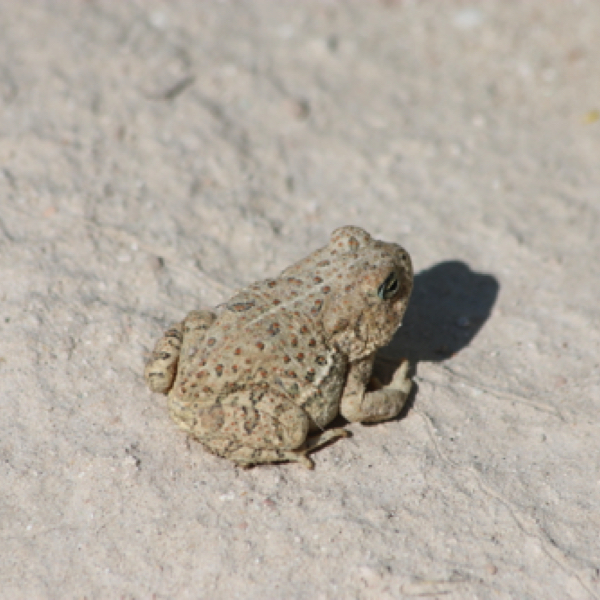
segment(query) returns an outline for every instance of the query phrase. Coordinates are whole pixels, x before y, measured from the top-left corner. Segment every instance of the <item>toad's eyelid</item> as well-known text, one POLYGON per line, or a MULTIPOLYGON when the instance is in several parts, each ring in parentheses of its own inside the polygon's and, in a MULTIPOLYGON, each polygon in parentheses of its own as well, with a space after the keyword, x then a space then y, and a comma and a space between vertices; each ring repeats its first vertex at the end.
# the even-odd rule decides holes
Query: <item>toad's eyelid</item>
POLYGON ((399 284, 398 276, 395 272, 391 272, 388 276, 384 281, 378 288, 378 295, 381 299, 386 300, 394 296, 398 290, 399 284))

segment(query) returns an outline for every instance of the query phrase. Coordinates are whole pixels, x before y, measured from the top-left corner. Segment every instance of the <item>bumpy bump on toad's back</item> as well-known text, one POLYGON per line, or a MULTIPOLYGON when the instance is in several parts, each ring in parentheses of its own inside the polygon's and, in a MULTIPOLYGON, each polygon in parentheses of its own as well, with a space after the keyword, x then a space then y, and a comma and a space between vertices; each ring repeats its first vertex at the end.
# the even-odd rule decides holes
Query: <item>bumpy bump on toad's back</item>
POLYGON ((195 310, 160 339, 146 368, 146 380, 152 390, 168 394, 171 417, 182 427, 215 453, 242 465, 290 460, 312 465, 307 452, 346 432, 340 429, 323 431, 338 413, 352 421, 377 421, 398 415, 411 387, 405 362, 390 386, 367 392, 376 350, 388 343, 402 320, 412 289, 412 267, 408 254, 400 246, 375 240, 361 228, 348 226, 334 231, 328 244, 282 272, 279 277, 258 282, 236 293, 217 313, 195 310), (309 432, 321 432, 309 438, 309 432))

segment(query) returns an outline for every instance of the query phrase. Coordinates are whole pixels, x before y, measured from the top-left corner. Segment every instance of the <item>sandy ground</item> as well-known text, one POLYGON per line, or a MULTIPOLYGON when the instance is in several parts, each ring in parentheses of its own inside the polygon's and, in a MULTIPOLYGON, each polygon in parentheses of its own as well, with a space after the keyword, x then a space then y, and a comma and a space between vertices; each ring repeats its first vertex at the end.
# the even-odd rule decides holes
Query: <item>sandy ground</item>
POLYGON ((523 2, 198 2, 2 1, 0 7, 0 589, 1 598, 519 598, 600 599, 600 2, 523 2), (217 304, 241 285, 269 276, 326 242, 334 227, 360 224, 379 238, 399 242, 411 252, 417 274, 412 306, 386 357, 408 356, 416 363, 415 392, 402 418, 374 426, 352 425, 353 435, 316 453, 313 473, 293 464, 242 470, 205 452, 170 423, 163 396, 150 394, 142 379, 144 359, 164 327, 192 309, 217 304))

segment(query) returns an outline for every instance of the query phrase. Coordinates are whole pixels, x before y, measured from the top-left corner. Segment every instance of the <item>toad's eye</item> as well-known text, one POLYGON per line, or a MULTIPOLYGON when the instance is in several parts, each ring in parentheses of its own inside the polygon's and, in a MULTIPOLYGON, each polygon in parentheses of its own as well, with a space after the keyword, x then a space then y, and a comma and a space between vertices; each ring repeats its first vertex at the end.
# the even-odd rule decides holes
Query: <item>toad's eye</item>
POLYGON ((399 283, 397 275, 395 272, 392 272, 378 288, 378 296, 383 300, 387 300, 395 296, 399 289, 399 283))

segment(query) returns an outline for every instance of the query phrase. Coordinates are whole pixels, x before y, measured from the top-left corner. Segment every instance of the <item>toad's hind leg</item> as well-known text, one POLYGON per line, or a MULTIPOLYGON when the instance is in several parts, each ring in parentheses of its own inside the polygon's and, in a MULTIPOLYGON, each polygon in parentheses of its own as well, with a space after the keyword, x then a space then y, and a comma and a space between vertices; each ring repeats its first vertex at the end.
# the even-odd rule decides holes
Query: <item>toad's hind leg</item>
POLYGON ((208 329, 217 317, 214 313, 207 311, 191 311, 183 322, 173 325, 158 341, 145 368, 145 379, 149 388, 155 392, 166 394, 171 388, 176 377, 179 358, 182 353, 187 354, 191 351, 193 347, 198 347, 202 342, 208 329))
POLYGON ((181 348, 181 356, 188 356, 195 352, 203 343, 208 330, 217 318, 216 314, 210 311, 204 310, 200 311, 191 311, 187 316, 183 322, 183 340, 181 348))
POLYGON ((328 430, 317 436, 308 438, 301 448, 293 450, 267 449, 260 449, 258 450, 245 447, 240 447, 234 452, 227 456, 241 466, 248 466, 261 463, 286 462, 297 462, 309 469, 314 469, 314 464, 308 454, 335 439, 351 436, 349 432, 343 429, 339 428, 340 429, 328 430))
MULTIPOLYGON (((182 425, 210 451, 217 455, 231 460, 241 466, 278 462, 298 462, 309 468, 313 468, 313 463, 307 456, 308 449, 304 447, 310 424, 310 419, 304 410, 296 405, 285 395, 268 387, 258 387, 248 390, 241 390, 223 399, 220 403, 209 406, 188 407, 194 414, 195 426, 189 427, 189 415, 184 419, 182 425)), ((177 413, 180 407, 173 407, 172 417, 178 422, 177 413)))

